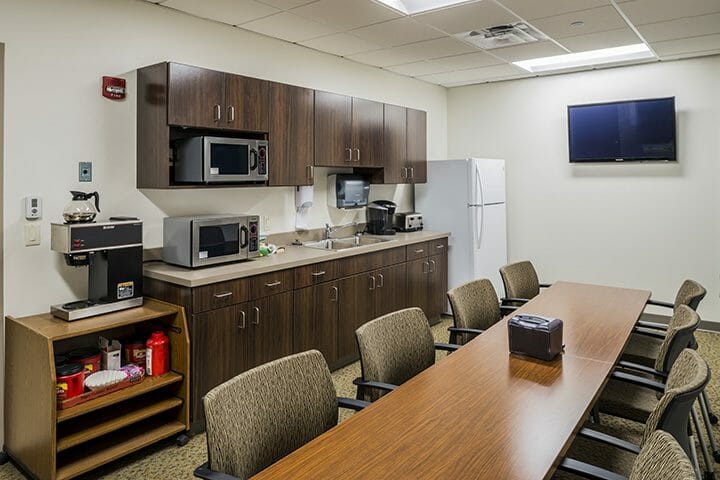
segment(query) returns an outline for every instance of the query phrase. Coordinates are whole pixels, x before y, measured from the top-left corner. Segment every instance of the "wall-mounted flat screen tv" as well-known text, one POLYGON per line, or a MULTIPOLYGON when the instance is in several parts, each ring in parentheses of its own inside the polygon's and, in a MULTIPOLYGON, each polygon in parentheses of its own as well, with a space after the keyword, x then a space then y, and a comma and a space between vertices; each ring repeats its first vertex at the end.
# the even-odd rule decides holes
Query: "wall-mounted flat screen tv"
POLYGON ((675 98, 663 98, 568 106, 569 156, 571 163, 592 162, 642 161, 676 161, 676 139, 675 98))

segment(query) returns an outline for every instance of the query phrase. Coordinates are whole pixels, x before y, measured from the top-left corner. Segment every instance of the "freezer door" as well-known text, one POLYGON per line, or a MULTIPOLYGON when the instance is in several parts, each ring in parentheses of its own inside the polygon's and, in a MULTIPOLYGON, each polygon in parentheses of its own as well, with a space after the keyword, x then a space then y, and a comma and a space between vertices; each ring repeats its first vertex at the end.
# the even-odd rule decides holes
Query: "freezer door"
POLYGON ((477 192, 474 203, 483 205, 504 203, 506 198, 505 189, 505 161, 497 159, 472 159, 471 161, 473 172, 471 172, 473 179, 476 183, 474 187, 477 192))
POLYGON ((506 215, 504 203, 479 207, 471 207, 472 214, 473 248, 473 278, 487 278, 491 280, 499 297, 504 296, 504 289, 499 272, 499 268, 507 263, 506 215))

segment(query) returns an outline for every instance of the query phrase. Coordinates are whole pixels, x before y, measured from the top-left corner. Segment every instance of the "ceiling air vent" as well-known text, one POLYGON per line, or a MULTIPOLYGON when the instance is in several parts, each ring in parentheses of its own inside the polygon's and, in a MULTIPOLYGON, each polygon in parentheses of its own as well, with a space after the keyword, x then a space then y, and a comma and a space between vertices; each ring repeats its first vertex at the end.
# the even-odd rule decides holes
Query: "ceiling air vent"
POLYGON ((473 44, 483 49, 488 50, 509 46, 535 42, 541 40, 546 40, 547 37, 532 27, 523 22, 518 22, 512 24, 500 25, 478 30, 457 34, 456 37, 473 44))

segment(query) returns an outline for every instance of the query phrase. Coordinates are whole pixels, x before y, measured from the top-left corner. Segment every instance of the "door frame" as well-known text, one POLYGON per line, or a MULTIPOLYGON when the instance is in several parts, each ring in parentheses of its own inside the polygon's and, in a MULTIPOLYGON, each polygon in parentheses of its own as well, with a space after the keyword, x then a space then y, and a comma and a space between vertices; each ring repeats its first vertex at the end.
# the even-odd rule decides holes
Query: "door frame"
POLYGON ((5 328, 4 311, 4 219, 3 213, 4 199, 3 179, 4 171, 4 71, 5 62, 4 61, 5 44, 0 41, 0 448, 4 443, 4 385, 5 339, 4 332, 5 328))

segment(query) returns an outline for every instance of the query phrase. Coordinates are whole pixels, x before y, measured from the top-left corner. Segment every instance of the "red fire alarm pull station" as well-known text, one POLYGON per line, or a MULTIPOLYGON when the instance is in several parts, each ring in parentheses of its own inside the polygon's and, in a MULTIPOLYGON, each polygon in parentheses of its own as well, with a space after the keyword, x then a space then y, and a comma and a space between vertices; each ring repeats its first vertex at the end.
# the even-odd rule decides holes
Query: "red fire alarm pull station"
POLYGON ((107 98, 115 100, 121 100, 125 98, 126 94, 126 80, 121 78, 111 77, 107 76, 103 76, 102 87, 102 95, 107 98))

